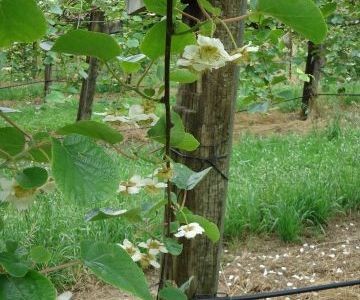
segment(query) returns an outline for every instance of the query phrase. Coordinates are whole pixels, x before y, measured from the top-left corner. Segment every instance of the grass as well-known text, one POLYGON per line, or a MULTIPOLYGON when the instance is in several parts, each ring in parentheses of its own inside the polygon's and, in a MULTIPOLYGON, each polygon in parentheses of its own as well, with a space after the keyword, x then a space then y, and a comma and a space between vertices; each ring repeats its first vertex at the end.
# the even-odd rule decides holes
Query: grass
POLYGON ((358 155, 360 148, 360 131, 355 129, 340 130, 337 121, 321 133, 316 132, 304 137, 294 135, 259 138, 252 136, 243 136, 241 142, 234 147, 231 171, 232 182, 230 186, 225 231, 228 236, 243 236, 249 233, 267 233, 276 232, 283 241, 297 241, 308 226, 317 225, 324 225, 334 214, 358 208, 360 204, 360 186, 357 181, 360 176, 360 160, 358 155))

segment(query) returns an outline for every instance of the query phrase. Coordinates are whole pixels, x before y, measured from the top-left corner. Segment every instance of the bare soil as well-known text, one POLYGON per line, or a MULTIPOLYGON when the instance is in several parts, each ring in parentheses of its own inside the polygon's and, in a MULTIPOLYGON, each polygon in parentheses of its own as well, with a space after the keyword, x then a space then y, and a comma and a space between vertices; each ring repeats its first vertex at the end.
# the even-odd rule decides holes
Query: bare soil
MULTIPOLYGON (((254 237, 242 242, 232 242, 226 245, 220 273, 220 283, 219 292, 230 296, 241 295, 322 284, 339 281, 354 280, 360 279, 360 215, 353 215, 333 220, 320 236, 305 238, 301 244, 285 244, 273 237, 254 237)), ((82 280, 73 288, 74 300, 119 300, 123 299, 134 300, 136 299, 98 281, 91 277, 86 276, 86 280, 82 280)), ((360 299, 360 286, 294 296, 274 298, 275 299, 297 299, 306 300, 314 299, 328 300, 332 299, 347 300, 355 300, 360 299)), ((157 273, 151 270, 147 275, 153 290, 156 290, 157 273)))

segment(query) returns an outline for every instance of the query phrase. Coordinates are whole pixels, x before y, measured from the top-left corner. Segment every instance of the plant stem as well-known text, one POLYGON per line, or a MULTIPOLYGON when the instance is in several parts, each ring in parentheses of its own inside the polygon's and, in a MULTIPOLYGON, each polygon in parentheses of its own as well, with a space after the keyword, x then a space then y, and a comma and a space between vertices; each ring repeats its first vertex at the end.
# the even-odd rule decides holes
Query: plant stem
MULTIPOLYGON (((167 168, 170 169, 171 167, 170 159, 171 149, 170 150, 171 129, 173 125, 171 121, 170 91, 170 75, 171 53, 171 49, 172 35, 174 31, 173 20, 173 0, 167 0, 166 38, 165 53, 165 63, 164 86, 165 84, 163 103, 164 101, 166 116, 166 135, 165 154, 164 159, 166 162, 167 168)), ((170 231, 171 215, 172 211, 171 206, 171 183, 168 179, 166 192, 167 196, 167 204, 165 208, 165 236, 170 238, 170 231)), ((164 254, 160 277, 159 290, 163 288, 165 281, 165 277, 169 262, 169 254, 164 254)))
POLYGON ((1 111, 0 112, 0 116, 8 123, 15 128, 21 132, 27 137, 30 139, 31 139, 31 135, 27 133, 22 129, 14 122, 9 118, 1 111))
POLYGON ((238 46, 236 41, 231 31, 227 25, 224 21, 218 18, 217 17, 217 21, 224 27, 228 34, 233 44, 235 49, 238 49, 238 46))
POLYGON ((140 86, 146 75, 147 75, 154 63, 154 60, 152 60, 148 66, 145 71, 140 78, 136 86, 136 87, 138 90, 140 86))
POLYGON ((140 91, 137 87, 133 87, 123 83, 119 76, 114 72, 108 63, 105 63, 106 66, 109 71, 112 75, 118 82, 120 85, 128 90, 134 91, 136 93, 142 97, 148 100, 154 101, 159 103, 160 99, 153 98, 148 96, 140 91))
POLYGON ((226 19, 222 20, 225 23, 229 23, 238 22, 243 20, 249 17, 252 14, 247 14, 245 15, 244 15, 236 17, 226 19))
POLYGON ((49 268, 44 269, 40 271, 40 273, 45 274, 46 274, 61 270, 80 264, 82 262, 79 260, 75 260, 61 265, 49 268))

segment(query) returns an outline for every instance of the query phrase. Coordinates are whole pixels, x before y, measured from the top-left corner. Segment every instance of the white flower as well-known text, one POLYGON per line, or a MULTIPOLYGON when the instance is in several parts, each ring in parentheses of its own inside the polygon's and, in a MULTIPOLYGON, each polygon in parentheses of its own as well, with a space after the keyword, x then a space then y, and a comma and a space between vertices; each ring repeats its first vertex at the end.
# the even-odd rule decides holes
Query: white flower
POLYGON ((242 52, 257 52, 259 51, 259 47, 257 46, 251 46, 251 43, 248 43, 250 44, 244 46, 239 50, 242 52))
POLYGON ((145 253, 147 254, 141 254, 140 264, 144 269, 149 267, 150 265, 157 269, 160 268, 160 264, 157 261, 155 256, 149 253, 145 253))
POLYGON ((102 120, 105 122, 119 122, 123 123, 132 124, 139 127, 138 122, 151 122, 149 126, 153 126, 158 122, 159 118, 159 117, 152 113, 148 114, 145 113, 145 110, 143 106, 139 105, 135 104, 137 105, 132 105, 129 109, 128 116, 120 116, 108 115, 102 120))
POLYGON ((19 210, 24 210, 28 209, 35 200, 38 190, 36 189, 25 189, 18 185, 15 180, 9 180, 4 178, 0 178, 0 201, 8 202, 15 206, 19 210))
POLYGON ((146 243, 144 242, 139 243, 139 245, 137 246, 147 249, 151 255, 156 255, 160 253, 160 252, 164 253, 168 253, 168 251, 165 246, 164 244, 157 240, 152 239, 148 239, 146 243))
POLYGON ((197 235, 201 234, 205 231, 204 230, 198 223, 192 223, 182 226, 178 229, 178 234, 177 232, 174 236, 179 238, 180 237, 184 237, 188 239, 192 239, 193 238, 197 235))
POLYGON ((159 192, 160 190, 165 188, 167 187, 167 183, 163 182, 159 182, 157 178, 156 177, 152 178, 149 177, 142 180, 142 185, 146 187, 148 191, 155 193, 159 192))
POLYGON ((143 186, 144 186, 142 177, 138 175, 135 175, 131 177, 129 181, 121 183, 118 188, 117 192, 120 193, 120 192, 130 194, 138 194, 143 186))
POLYGON ((225 66, 227 62, 231 62, 241 57, 241 54, 229 55, 224 48, 223 44, 220 40, 216 38, 212 38, 199 35, 197 41, 197 45, 190 45, 186 46, 183 54, 182 58, 178 60, 177 65, 185 67, 191 68, 198 72, 206 71, 207 70, 218 69, 225 66))
POLYGON ((132 244, 129 240, 125 239, 123 242, 123 244, 118 244, 118 246, 120 246, 122 248, 127 252, 134 262, 137 262, 141 260, 142 256, 141 252, 140 252, 139 248, 132 244))

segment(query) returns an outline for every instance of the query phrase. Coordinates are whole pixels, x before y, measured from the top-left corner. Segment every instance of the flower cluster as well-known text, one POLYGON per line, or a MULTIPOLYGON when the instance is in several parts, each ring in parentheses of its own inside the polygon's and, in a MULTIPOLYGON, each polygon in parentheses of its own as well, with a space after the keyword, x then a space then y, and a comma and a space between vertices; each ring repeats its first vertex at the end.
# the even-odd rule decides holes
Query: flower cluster
POLYGON ((138 127, 139 127, 139 123, 150 123, 150 126, 154 126, 158 121, 159 117, 152 113, 146 114, 145 111, 144 107, 141 105, 135 104, 137 105, 132 105, 129 109, 128 116, 126 116, 106 115, 104 119, 102 120, 105 122, 119 122, 137 126, 138 127))
MULTIPOLYGON (((157 260, 157 256, 162 253, 168 253, 168 249, 166 248, 165 244, 155 239, 149 239, 145 242, 140 242, 137 246, 132 243, 127 239, 125 239, 122 244, 117 244, 127 252, 134 262, 138 262, 145 269, 151 266, 155 268, 160 268, 160 265, 157 260), (140 248, 146 249, 146 252, 141 252, 140 248)), ((184 237, 188 239, 194 239, 197 235, 201 235, 205 230, 197 223, 191 223, 186 225, 179 227, 178 232, 174 236, 179 238, 184 237)))
POLYGON ((158 181, 157 177, 151 176, 144 178, 138 175, 134 175, 127 181, 120 184, 117 191, 119 193, 125 193, 130 195, 134 194, 138 194, 141 190, 143 188, 145 188, 148 192, 155 193, 159 192, 160 190, 165 188, 167 187, 167 183, 158 181))
POLYGON ((178 60, 177 65, 183 67, 189 68, 196 72, 201 72, 209 70, 218 69, 223 67, 229 62, 238 62, 248 52, 254 52, 258 51, 258 47, 251 47, 251 44, 236 50, 234 54, 230 55, 225 49, 223 44, 220 40, 216 38, 212 38, 199 35, 197 41, 197 45, 189 45, 185 47, 182 57, 178 60))
POLYGON ((168 253, 168 251, 163 243, 157 240, 153 239, 148 239, 147 242, 141 242, 136 246, 128 240, 124 239, 123 244, 117 244, 121 247, 127 252, 134 262, 139 262, 141 266, 145 269, 151 266, 155 268, 160 268, 160 265, 157 260, 157 256, 161 253, 168 253), (139 247, 142 248, 147 249, 147 252, 144 253, 140 251, 139 247))
POLYGON ((184 225, 180 227, 179 226, 178 232, 173 236, 180 238, 180 237, 184 237, 188 239, 192 239, 193 238, 197 235, 201 235, 204 231, 204 227, 203 229, 198 223, 189 223, 191 224, 184 225))

